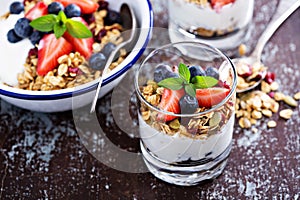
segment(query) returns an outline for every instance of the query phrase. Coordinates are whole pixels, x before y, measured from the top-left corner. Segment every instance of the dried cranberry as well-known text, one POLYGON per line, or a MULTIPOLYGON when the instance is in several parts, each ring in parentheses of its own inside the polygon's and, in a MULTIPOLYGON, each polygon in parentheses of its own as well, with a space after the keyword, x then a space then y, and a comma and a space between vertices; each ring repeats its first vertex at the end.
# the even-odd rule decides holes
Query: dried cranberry
POLYGON ((70 73, 75 73, 76 75, 79 71, 79 68, 75 67, 77 68, 69 67, 68 70, 70 73))
POLYGON ((267 72, 265 79, 265 81, 269 84, 271 84, 275 79, 275 73, 269 72, 267 72))
POLYGON ((98 2, 99 6, 98 10, 108 10, 109 3, 106 1, 101 0, 99 1, 98 2))
POLYGON ((107 34, 107 30, 105 29, 101 29, 96 37, 96 41, 101 42, 101 39, 107 34))
POLYGON ((275 94, 274 92, 270 92, 268 95, 272 98, 274 98, 275 94))
POLYGON ((228 89, 230 89, 230 85, 225 81, 224 82, 220 80, 219 79, 217 86, 228 89))
POLYGON ((93 23, 94 21, 95 23, 95 18, 94 14, 86 14, 84 15, 83 16, 84 20, 89 24, 93 23))
POLYGON ((33 48, 31 49, 30 49, 28 53, 28 57, 35 56, 37 56, 38 52, 38 49, 37 48, 33 48))

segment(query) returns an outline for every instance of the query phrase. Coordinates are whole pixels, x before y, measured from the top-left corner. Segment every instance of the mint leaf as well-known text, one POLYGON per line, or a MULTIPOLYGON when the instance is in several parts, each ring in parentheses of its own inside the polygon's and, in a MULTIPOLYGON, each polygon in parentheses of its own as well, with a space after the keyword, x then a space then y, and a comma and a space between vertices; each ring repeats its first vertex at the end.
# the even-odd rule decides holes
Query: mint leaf
POLYGON ((189 83, 190 81, 190 72, 188 68, 185 64, 181 63, 180 62, 178 70, 179 72, 180 77, 182 77, 185 81, 185 83, 189 83))
POLYGON ((63 23, 64 25, 66 23, 67 19, 67 17, 63 11, 61 11, 58 13, 57 20, 63 23))
POLYGON ((208 76, 195 76, 194 78, 193 76, 192 82, 195 88, 199 89, 204 88, 209 88, 215 86, 218 82, 218 80, 212 77, 208 76))
POLYGON ((191 96, 194 97, 196 96, 196 90, 193 85, 193 84, 190 83, 190 84, 185 85, 185 89, 184 87, 186 93, 191 96))
POLYGON ((65 24, 68 32, 70 33, 70 35, 76 38, 89 38, 93 36, 91 31, 82 23, 81 22, 70 19, 67 19, 65 24))
POLYGON ((166 88, 173 90, 178 90, 182 88, 183 86, 183 80, 180 78, 167 78, 163 80, 158 83, 158 86, 166 88))
POLYGON ((54 29, 54 33, 57 39, 61 37, 62 35, 63 37, 63 35, 67 29, 65 25, 64 24, 56 23, 54 26, 53 31, 54 29))
POLYGON ((44 16, 43 16, 33 20, 33 21, 30 22, 30 26, 31 26, 35 29, 42 32, 48 32, 53 30, 53 28, 57 21, 57 16, 53 14, 49 14, 44 16))

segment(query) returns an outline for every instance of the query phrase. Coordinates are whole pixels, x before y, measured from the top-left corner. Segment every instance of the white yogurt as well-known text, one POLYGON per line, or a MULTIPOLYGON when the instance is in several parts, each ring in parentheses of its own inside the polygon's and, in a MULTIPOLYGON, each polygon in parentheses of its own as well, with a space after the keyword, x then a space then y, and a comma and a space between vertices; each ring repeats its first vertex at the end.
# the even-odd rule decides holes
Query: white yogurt
POLYGON ((220 9, 216 10, 211 7, 209 3, 203 7, 197 5, 193 3, 189 3, 185 0, 169 0, 169 16, 171 21, 179 26, 182 30, 189 30, 192 28, 196 28, 200 27, 209 30, 215 31, 222 30, 227 31, 232 29, 234 30, 241 29, 247 26, 250 22, 252 18, 254 5, 254 0, 237 0, 233 3, 224 6, 220 9))
POLYGON ((29 50, 33 47, 29 39, 23 39, 22 41, 15 43, 10 43, 7 39, 7 32, 14 27, 15 24, 18 19, 24 16, 23 14, 15 15, 11 14, 6 20, 0 20, 0 55, 1 59, 0 74, 0 82, 8 84, 13 86, 18 84, 17 74, 23 72, 24 68, 24 64, 26 60, 29 50))
POLYGON ((155 155, 160 159, 166 162, 172 163, 186 161, 190 160, 197 161, 206 158, 214 158, 224 152, 226 148, 230 145, 232 138, 233 129, 234 121, 234 115, 233 113, 229 120, 218 133, 210 136, 206 139, 195 139, 181 135, 179 133, 172 136, 159 131, 150 126, 139 115, 139 126, 141 139, 148 150, 155 155))

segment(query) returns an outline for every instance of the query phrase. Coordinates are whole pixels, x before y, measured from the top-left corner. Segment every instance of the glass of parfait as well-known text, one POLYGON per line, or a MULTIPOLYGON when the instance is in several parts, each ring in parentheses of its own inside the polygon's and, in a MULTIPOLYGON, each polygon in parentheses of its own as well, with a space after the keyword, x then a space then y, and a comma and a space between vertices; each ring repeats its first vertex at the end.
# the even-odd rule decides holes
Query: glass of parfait
POLYGON ((143 158, 150 172, 160 179, 178 185, 194 185, 205 180, 213 179, 220 175, 225 167, 230 153, 234 123, 234 118, 237 78, 235 67, 229 58, 219 50, 206 44, 197 42, 179 42, 166 45, 152 51, 145 59, 139 67, 135 75, 135 86, 138 102, 138 109, 140 144, 143 158))
POLYGON ((254 7, 254 0, 180 0, 169 0, 168 8, 169 12, 169 34, 172 42, 185 41, 187 40, 205 42, 229 54, 235 50, 241 43, 246 42, 249 26, 252 20, 254 7))

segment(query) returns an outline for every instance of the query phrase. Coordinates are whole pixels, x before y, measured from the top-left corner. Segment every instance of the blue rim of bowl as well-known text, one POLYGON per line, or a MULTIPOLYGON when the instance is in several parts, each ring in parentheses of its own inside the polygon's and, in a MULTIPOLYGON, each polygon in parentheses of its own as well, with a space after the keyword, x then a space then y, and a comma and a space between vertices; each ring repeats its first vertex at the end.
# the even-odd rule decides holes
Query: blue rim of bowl
MULTIPOLYGON (((8 97, 26 100, 55 100, 73 97, 73 96, 77 96, 95 90, 97 87, 97 83, 94 84, 89 86, 88 87, 73 91, 64 93, 52 94, 44 94, 40 95, 32 94, 20 94, 15 92, 11 92, 6 90, 0 89, 0 95, 3 95, 8 97)), ((126 66, 110 76, 103 80, 102 86, 103 85, 104 86, 113 81, 126 72, 132 67, 141 56, 145 50, 150 40, 151 35, 151 31, 153 27, 153 11, 152 6, 150 0, 147 0, 149 11, 150 19, 149 30, 147 34, 146 39, 142 47, 133 59, 126 66)))

